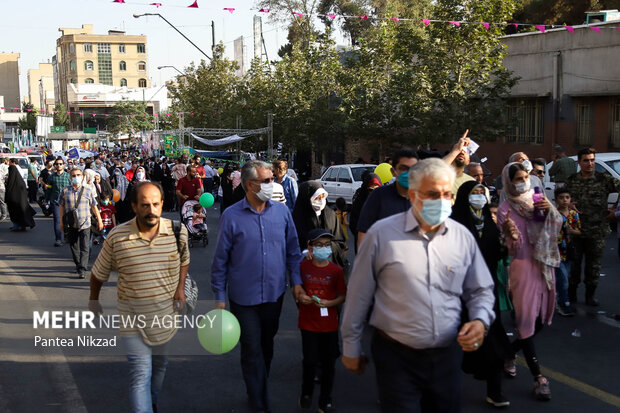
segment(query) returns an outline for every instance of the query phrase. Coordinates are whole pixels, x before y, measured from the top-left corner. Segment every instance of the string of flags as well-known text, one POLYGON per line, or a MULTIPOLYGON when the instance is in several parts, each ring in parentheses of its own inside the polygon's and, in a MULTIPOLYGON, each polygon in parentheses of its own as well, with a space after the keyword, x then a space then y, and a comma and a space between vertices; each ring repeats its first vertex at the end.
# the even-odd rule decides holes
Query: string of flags
MULTIPOLYGON (((478 25, 483 27, 488 31, 492 25, 505 27, 509 26, 520 27, 533 27, 544 34, 547 30, 554 29, 564 29, 574 34, 575 27, 571 25, 554 25, 508 22, 490 22, 472 21, 456 20, 418 19, 395 17, 378 18, 365 15, 347 15, 325 14, 318 13, 308 14, 294 11, 290 13, 297 18, 310 17, 328 18, 333 20, 337 18, 369 20, 389 20, 397 22, 402 21, 408 21, 421 22, 427 27, 432 23, 447 23, 459 28, 463 25, 478 25)), ((159 2, 149 3, 136 3, 132 2, 128 3, 124 0, 113 0, 112 3, 154 6, 157 8, 164 6, 164 4, 159 2)), ((604 27, 587 25, 588 28, 600 34, 602 29, 611 29, 620 31, 620 26, 611 27, 607 26, 604 27)), ((194 0, 192 4, 187 6, 165 5, 168 7, 199 8, 198 0, 194 0)), ((224 7, 222 10, 233 14, 237 9, 233 7, 224 7)), ((266 8, 262 8, 257 11, 260 13, 270 13, 270 9, 266 8)))
MULTIPOLYGON (((184 115, 190 115, 194 116, 195 112, 170 112, 159 114, 156 113, 152 115, 143 113, 137 114, 111 114, 91 113, 80 111, 66 111, 65 113, 68 115, 76 115, 96 118, 97 117, 101 118, 128 117, 146 117, 150 116, 157 117, 169 117, 175 115, 181 116, 184 115)), ((21 109, 16 107, 11 108, 5 107, 0 107, 0 110, 10 110, 18 113, 21 109)), ((60 112, 55 110, 54 110, 47 112, 48 115, 57 114, 60 112)), ((42 114, 46 114, 45 110, 40 110, 39 113, 42 114)), ((35 109, 26 109, 27 112, 35 111, 35 109)))

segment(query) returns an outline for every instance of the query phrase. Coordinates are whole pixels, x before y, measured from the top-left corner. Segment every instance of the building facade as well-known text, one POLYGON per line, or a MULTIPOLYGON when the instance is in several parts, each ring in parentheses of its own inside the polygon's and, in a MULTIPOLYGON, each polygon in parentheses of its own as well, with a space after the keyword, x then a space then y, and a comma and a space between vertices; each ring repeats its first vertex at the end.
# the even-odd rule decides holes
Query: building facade
POLYGON ((19 69, 18 60, 20 57, 20 53, 0 53, 0 96, 4 96, 4 104, 1 106, 8 108, 18 108, 21 110, 19 83, 19 69))
POLYGON ((29 102, 39 109, 49 114, 54 108, 55 104, 54 79, 53 74, 53 65, 50 63, 39 63, 38 69, 32 69, 28 70, 28 84, 29 102))
POLYGON ((79 28, 60 28, 61 36, 57 40, 57 50, 53 60, 55 89, 56 99, 67 107, 71 104, 68 99, 68 84, 98 84, 117 87, 138 88, 146 88, 150 86, 147 64, 147 36, 135 35, 127 35, 122 31, 109 30, 107 35, 94 34, 92 25, 86 24, 79 28))
POLYGON ((585 26, 574 26, 574 34, 565 29, 549 30, 545 33, 533 32, 507 36, 502 39, 509 51, 503 65, 520 78, 508 97, 507 119, 511 126, 510 131, 502 140, 481 143, 480 154, 489 158, 486 164, 495 176, 499 174, 509 155, 518 151, 526 152, 531 159, 541 157, 549 161, 553 159, 553 149, 556 144, 563 146, 569 156, 586 147, 593 147, 599 152, 620 152, 620 66, 617 62, 620 51, 620 33, 615 27, 620 26, 620 20, 585 26))

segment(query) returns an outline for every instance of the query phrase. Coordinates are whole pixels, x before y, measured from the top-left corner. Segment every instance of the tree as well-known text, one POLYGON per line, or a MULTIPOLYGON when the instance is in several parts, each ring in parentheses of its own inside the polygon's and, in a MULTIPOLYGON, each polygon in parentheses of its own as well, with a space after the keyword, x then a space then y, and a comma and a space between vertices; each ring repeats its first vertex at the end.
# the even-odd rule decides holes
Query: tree
POLYGON ((107 130, 116 137, 122 134, 127 134, 131 137, 134 133, 139 131, 153 129, 153 119, 147 112, 145 103, 140 101, 135 101, 123 100, 118 102, 114 105, 112 113, 108 119, 107 124, 107 130))
POLYGON ((37 115, 38 111, 34 106, 33 104, 24 102, 22 105, 22 112, 26 112, 26 115, 18 119, 18 128, 22 131, 29 131, 33 134, 37 133, 36 132, 37 120, 37 115))
POLYGON ((620 9, 620 0, 523 0, 513 15, 513 20, 517 22, 533 24, 556 24, 560 25, 564 24, 575 25, 584 23, 586 19, 586 12, 592 10, 597 10, 620 9))
POLYGON ((69 117, 67 114, 66 108, 63 103, 59 103, 55 107, 53 118, 54 127, 55 126, 63 126, 67 127, 69 124, 69 117))

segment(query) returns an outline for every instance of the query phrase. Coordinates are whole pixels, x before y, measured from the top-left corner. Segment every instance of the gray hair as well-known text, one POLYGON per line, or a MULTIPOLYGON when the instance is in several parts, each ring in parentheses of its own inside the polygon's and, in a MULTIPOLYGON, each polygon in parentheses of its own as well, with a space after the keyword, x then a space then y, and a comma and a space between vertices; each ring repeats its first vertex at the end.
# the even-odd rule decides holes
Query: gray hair
POLYGON ((520 151, 521 152, 516 152, 512 154, 509 158, 508 163, 516 162, 517 157, 522 154, 527 156, 524 152, 520 151))
POLYGON ((418 190, 424 177, 429 177, 435 179, 447 177, 452 185, 456 177, 456 173, 453 167, 441 159, 437 158, 428 158, 418 162, 411 167, 409 171, 409 189, 418 190))
POLYGON ((241 183, 244 189, 247 193, 246 183, 252 180, 256 180, 258 177, 257 169, 260 168, 272 170, 272 165, 273 164, 258 160, 252 160, 245 163, 242 168, 241 173, 241 183))

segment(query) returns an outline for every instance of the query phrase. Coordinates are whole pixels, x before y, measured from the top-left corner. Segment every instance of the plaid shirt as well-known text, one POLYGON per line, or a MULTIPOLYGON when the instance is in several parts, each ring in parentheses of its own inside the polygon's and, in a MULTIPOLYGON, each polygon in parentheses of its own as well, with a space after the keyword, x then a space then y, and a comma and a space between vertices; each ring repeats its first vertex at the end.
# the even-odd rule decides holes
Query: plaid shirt
POLYGON ((79 230, 83 230, 89 228, 91 225, 91 206, 96 205, 96 193, 90 188, 81 186, 76 189, 72 186, 67 186, 62 191, 59 200, 59 205, 63 205, 66 212, 73 210, 77 210, 78 221, 80 222, 79 230), (84 191, 80 200, 80 204, 76 206, 79 195, 79 193, 83 187, 84 191))
POLYGON ((55 172, 49 175, 47 184, 52 187, 47 189, 46 197, 46 201, 51 201, 54 205, 59 205, 59 197, 63 189, 64 188, 71 185, 71 181, 70 176, 68 172, 64 171, 60 176, 57 172, 55 172))

